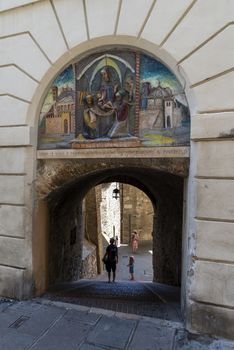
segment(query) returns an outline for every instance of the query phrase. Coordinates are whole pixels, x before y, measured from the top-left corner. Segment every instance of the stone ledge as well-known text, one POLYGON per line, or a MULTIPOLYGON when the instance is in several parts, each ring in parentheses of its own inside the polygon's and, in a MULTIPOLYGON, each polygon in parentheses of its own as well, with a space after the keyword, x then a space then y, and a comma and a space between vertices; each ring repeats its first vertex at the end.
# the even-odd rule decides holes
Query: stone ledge
POLYGON ((34 3, 35 2, 42 1, 40 0, 20 0, 16 1, 10 1, 12 2, 6 1, 2 1, 0 7, 0 13, 5 11, 12 10, 19 7, 34 3))
POLYGON ((234 276, 234 265, 221 262, 203 261, 196 260, 193 267, 194 271, 194 277, 191 286, 191 298, 198 302, 207 303, 221 306, 226 308, 230 308, 234 309, 233 290, 234 292, 233 274, 234 276))
POLYGON ((195 141, 203 140, 218 139, 234 139, 234 112, 221 112, 219 113, 207 113, 201 114, 196 115, 191 118, 191 139, 195 141))
MULTIPOLYGON (((207 142, 197 142, 196 145, 197 161, 196 172, 196 176, 232 178, 234 177, 234 144, 233 139, 228 139, 222 140, 217 140, 217 139, 207 142)), ((233 118, 234 121, 234 115, 233 118)), ((234 128, 234 122, 233 125, 234 128)))
POLYGON ((153 324, 157 327, 167 327, 179 329, 183 329, 184 326, 182 322, 168 320, 139 315, 137 314, 130 314, 132 313, 126 314, 126 313, 109 310, 100 308, 74 304, 66 302, 58 301, 52 301, 48 299, 35 298, 32 300, 38 303, 38 302, 44 305, 52 306, 69 309, 71 310, 84 311, 88 313, 93 313, 103 315, 110 317, 114 316, 121 319, 140 320, 148 322, 153 324))
POLYGON ((32 145, 32 141, 34 137, 34 133, 33 129, 28 126, 8 126, 6 127, 0 127, 0 146, 5 146, 3 147, 10 146, 27 146, 32 145), (11 136, 14 135, 14 137, 11 136))
POLYGON ((6 237, 0 236, 0 264, 11 266, 14 266, 20 268, 25 268, 26 266, 27 254, 29 254, 27 248, 25 240, 20 238, 6 237))
POLYGON ((1 96, 0 97, 0 126, 2 127, 12 125, 10 126, 18 125, 22 125, 26 124, 26 115, 29 104, 20 100, 19 100, 12 96, 8 95, 3 95, 1 96))
POLYGON ((224 308, 216 306, 204 304, 193 302, 190 308, 190 321, 189 330, 193 332, 196 331, 200 333, 215 334, 216 336, 220 336, 225 338, 234 339, 234 310, 232 309, 224 308))
POLYGON ((23 297, 24 271, 24 270, 11 267, 4 266, 0 266, 0 295, 4 297, 21 299, 23 297))
POLYGON ((37 159, 70 159, 74 158, 83 159, 91 158, 95 159, 102 158, 189 158, 190 154, 190 147, 136 147, 138 148, 132 147, 134 148, 119 148, 81 149, 77 150, 73 149, 61 150, 37 150, 37 159))
POLYGON ((9 204, 24 205, 25 199, 24 191, 25 189, 25 177, 21 175, 0 175, 0 203, 3 204, 9 204))
POLYGON ((196 244, 195 253, 198 258, 203 258, 217 260, 225 260, 230 262, 234 260, 233 247, 233 241, 234 223, 225 222, 209 221, 195 220, 196 236, 196 244))
POLYGON ((27 147, 17 147, 9 148, 3 147, 5 148, 0 148, 0 160, 1 158, 0 167, 0 173, 3 174, 22 174, 26 172, 25 162, 27 155, 27 147))
POLYGON ((24 238, 25 234, 25 229, 24 227, 26 214, 27 212, 26 208, 22 206, 13 206, 0 204, 0 235, 11 237, 24 238))
POLYGON ((225 221, 229 220, 233 220, 234 206, 234 179, 196 179, 196 194, 197 198, 196 203, 195 216, 198 218, 221 220, 225 221))

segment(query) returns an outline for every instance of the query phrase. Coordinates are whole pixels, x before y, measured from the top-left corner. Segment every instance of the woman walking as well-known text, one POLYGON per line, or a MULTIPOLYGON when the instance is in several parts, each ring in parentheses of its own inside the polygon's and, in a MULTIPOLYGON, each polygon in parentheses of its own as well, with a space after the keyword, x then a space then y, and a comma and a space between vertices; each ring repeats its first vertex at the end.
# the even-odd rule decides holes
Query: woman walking
POLYGON ((131 237, 131 241, 132 253, 135 253, 138 248, 139 235, 138 234, 136 230, 134 230, 131 237))

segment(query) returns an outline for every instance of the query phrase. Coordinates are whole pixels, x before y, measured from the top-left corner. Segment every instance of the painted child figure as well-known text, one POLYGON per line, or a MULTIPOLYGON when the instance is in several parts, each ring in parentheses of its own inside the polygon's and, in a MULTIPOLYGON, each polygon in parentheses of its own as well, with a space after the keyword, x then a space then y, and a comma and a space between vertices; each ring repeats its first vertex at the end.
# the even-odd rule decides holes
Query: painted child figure
POLYGON ((134 280, 134 258, 135 257, 131 256, 129 258, 129 264, 127 266, 129 267, 130 279, 130 280, 134 280))

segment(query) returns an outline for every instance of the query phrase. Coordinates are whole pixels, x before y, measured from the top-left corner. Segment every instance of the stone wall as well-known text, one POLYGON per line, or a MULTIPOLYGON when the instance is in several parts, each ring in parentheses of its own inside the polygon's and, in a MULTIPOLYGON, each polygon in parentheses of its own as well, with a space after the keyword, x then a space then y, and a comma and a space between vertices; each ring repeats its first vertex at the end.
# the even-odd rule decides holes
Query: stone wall
POLYGON ((133 230, 137 230, 141 241, 151 241, 152 239, 154 210, 151 202, 149 198, 141 191, 135 187, 128 185, 123 184, 120 188, 121 188, 120 194, 122 202, 122 243, 129 243, 131 238, 131 234, 133 230))
POLYGON ((81 273, 82 250, 84 234, 83 215, 83 210, 82 205, 74 208, 73 203, 67 203, 61 207, 54 207, 51 202, 50 209, 50 218, 49 241, 48 252, 49 250, 49 284, 51 285, 57 282, 70 281, 75 281, 80 279, 81 273))
POLYGON ((38 200, 36 208, 34 214, 34 221, 35 229, 33 237, 33 258, 34 274, 34 278, 33 285, 35 295, 40 295, 44 293, 47 289, 49 284, 49 273, 48 269, 49 253, 49 214, 47 202, 44 200, 38 200))
MULTIPOLYGON (((177 286, 181 285, 182 238, 183 205, 183 179, 174 179, 175 183, 174 189, 170 186, 165 186, 162 198, 158 198, 158 207, 154 218, 153 241, 153 258, 154 280, 157 282, 164 283, 177 286)), ((163 181, 159 185, 163 186, 163 181)))
POLYGON ((89 279, 97 276, 98 271, 97 270, 97 247, 91 243, 86 240, 84 240, 83 247, 82 258, 82 262, 81 273, 80 278, 87 279, 89 279))
POLYGON ((101 234, 98 230, 98 223, 96 204, 96 196, 95 187, 88 192, 83 200, 77 196, 74 201, 69 201, 64 202, 60 206, 55 198, 49 198, 48 202, 50 210, 50 219, 49 236, 48 253, 49 257, 48 261, 49 265, 49 285, 53 284, 57 282, 72 281, 76 281, 82 278, 88 278, 93 277, 102 271, 102 263, 101 261, 103 254, 101 234))
POLYGON ((136 187, 121 183, 111 183, 109 184, 103 184, 99 186, 101 193, 100 212, 102 227, 102 232, 110 238, 114 236, 118 235, 121 242, 127 244, 130 242, 131 234, 133 230, 137 230, 140 236, 140 239, 144 241, 148 241, 152 240, 153 222, 153 210, 152 203, 146 195, 136 187), (119 190, 119 199, 114 199, 112 195, 116 185, 119 190))
POLYGON ((98 273, 102 273, 102 259, 103 255, 102 238, 99 225, 99 217, 98 219, 99 211, 97 197, 97 193, 94 187, 87 194, 85 197, 84 202, 85 206, 84 204, 85 209, 83 212, 84 219, 85 223, 85 236, 86 240, 96 246, 96 257, 97 269, 98 273))
MULTIPOLYGON (((157 263, 154 267, 154 279, 162 283, 180 285, 181 244, 182 230, 183 177, 160 171, 158 171, 166 165, 170 169, 181 174, 182 170, 186 174, 188 163, 186 159, 168 159, 167 162, 160 160, 142 159, 139 165, 139 160, 130 159, 121 161, 117 160, 100 161, 98 160, 92 161, 84 160, 69 161, 63 160, 56 161, 46 160, 41 162, 38 180, 38 191, 49 191, 48 199, 51 204, 60 209, 58 213, 50 212, 54 217, 55 229, 59 226, 58 221, 61 221, 63 230, 67 226, 63 223, 65 210, 66 209, 68 223, 72 223, 71 214, 75 208, 82 207, 83 198, 89 198, 90 188, 94 188, 97 183, 103 183, 110 178, 116 179, 112 182, 125 182, 144 191, 151 200, 155 210, 157 208, 153 227, 154 237, 154 246, 162 248, 154 251, 154 258, 157 263), (52 193, 49 188, 53 188, 52 193), (168 244, 169 241, 174 244, 168 244), (94 171, 98 168, 98 172, 94 171)), ((87 206, 86 214, 84 210, 80 213, 79 220, 80 226, 90 211, 90 220, 85 219, 91 229, 87 231, 97 235, 98 223, 96 211, 96 199, 93 193, 90 197, 90 206, 87 206)), ((85 228, 79 227, 80 236, 81 238, 85 228)))

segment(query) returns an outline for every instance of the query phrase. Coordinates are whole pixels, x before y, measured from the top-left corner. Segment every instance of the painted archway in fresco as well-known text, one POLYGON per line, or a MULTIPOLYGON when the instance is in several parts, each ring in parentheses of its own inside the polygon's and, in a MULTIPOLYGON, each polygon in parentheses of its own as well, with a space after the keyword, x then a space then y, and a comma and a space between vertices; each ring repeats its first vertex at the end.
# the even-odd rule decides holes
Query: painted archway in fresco
POLYGON ((190 114, 184 90, 177 78, 166 66, 157 60, 145 54, 127 50, 119 50, 115 49, 107 52, 102 52, 91 55, 70 65, 56 77, 51 86, 43 104, 40 114, 38 149, 58 149, 71 148, 76 149, 87 148, 110 147, 189 146, 190 134, 190 114))

